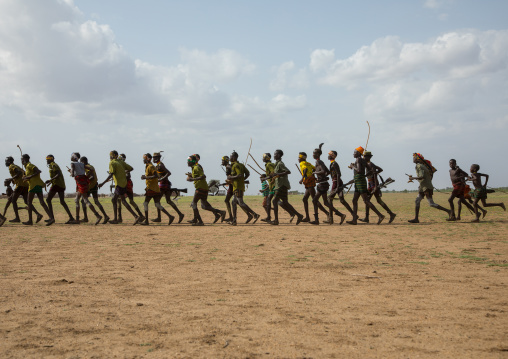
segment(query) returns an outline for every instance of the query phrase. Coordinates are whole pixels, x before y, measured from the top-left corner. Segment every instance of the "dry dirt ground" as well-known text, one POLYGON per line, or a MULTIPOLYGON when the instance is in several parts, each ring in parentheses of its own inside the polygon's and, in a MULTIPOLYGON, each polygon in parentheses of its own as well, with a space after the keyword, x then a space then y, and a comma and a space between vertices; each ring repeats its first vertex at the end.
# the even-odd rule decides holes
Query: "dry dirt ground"
MULTIPOLYGON (((185 225, 134 227, 130 225, 61 225, 65 219, 60 205, 55 201, 58 223, 50 228, 39 224, 30 228, 7 224, 0 229, 0 357, 91 358, 298 358, 383 357, 406 358, 429 357, 508 358, 508 213, 491 207, 485 220, 478 224, 470 224, 471 215, 466 211, 461 222, 447 223, 442 214, 422 203, 421 224, 410 226, 415 194, 388 194, 383 198, 399 215, 392 225, 289 225, 286 213, 279 227, 263 224, 230 226, 223 224, 210 225, 212 215, 203 215, 207 226, 198 228, 185 225)), ((191 213, 188 196, 178 203, 188 217, 191 213)), ((488 197, 491 202, 508 201, 508 195, 497 193, 488 197)), ((261 213, 260 197, 250 197, 246 201, 261 213)), ((292 196, 290 200, 302 211, 301 197, 292 196)), ((436 203, 446 204, 447 195, 436 194, 436 203)), ((212 198, 212 204, 224 208, 221 198, 212 198)))

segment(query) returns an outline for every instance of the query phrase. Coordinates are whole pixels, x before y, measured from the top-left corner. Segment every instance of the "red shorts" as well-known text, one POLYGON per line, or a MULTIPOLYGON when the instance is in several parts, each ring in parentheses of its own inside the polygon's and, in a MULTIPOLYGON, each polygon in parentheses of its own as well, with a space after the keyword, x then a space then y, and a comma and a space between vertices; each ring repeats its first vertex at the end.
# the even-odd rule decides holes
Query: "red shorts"
POLYGON ((465 191, 466 187, 464 183, 455 183, 453 184, 453 188, 452 195, 454 195, 456 197, 460 197, 464 195, 465 195, 465 191))
POLYGON ((129 194, 133 194, 133 183, 131 179, 130 178, 127 182, 126 188, 126 192, 129 194))
POLYGON ((88 193, 89 183, 90 182, 88 177, 85 175, 80 175, 75 177, 76 185, 77 185, 76 190, 78 192, 85 195, 88 193))

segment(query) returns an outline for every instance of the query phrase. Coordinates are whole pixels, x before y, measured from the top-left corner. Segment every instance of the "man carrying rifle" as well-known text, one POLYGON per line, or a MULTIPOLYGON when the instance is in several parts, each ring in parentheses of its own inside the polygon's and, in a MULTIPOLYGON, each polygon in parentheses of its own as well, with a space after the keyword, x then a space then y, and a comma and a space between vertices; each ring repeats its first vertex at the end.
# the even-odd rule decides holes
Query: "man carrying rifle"
MULTIPOLYGON (((371 151, 365 151, 364 155, 364 159, 366 160, 367 177, 369 197, 369 200, 374 196, 381 207, 387 211, 390 217, 389 222, 391 224, 397 215, 391 211, 381 198, 382 195, 381 190, 381 185, 378 179, 378 174, 384 170, 377 166, 371 161, 372 155, 371 151)), ((362 222, 369 223, 369 206, 366 206, 366 214, 364 219, 358 219, 362 222)))

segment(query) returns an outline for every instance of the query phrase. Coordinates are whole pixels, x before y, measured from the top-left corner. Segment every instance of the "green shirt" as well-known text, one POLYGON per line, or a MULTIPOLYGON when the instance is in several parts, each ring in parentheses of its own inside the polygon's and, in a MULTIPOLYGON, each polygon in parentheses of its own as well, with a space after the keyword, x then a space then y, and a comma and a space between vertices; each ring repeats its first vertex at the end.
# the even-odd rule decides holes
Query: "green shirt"
POLYGON ((53 162, 49 164, 49 174, 50 178, 51 178, 55 177, 58 173, 59 174, 61 175, 57 178, 51 181, 52 185, 55 185, 60 187, 64 189, 66 188, 65 182, 62 171, 61 170, 59 166, 54 162, 53 162))
MULTIPOLYGON (((275 166, 275 164, 271 162, 269 162, 265 164, 265 168, 266 174, 267 176, 274 172, 275 166)), ((271 180, 268 180, 270 192, 273 188, 275 183, 275 179, 270 179, 271 180)))
MULTIPOLYGON (((287 189, 291 189, 287 174, 283 176, 275 178, 275 189, 279 189, 282 187, 286 187, 287 189)), ((279 173, 288 171, 287 166, 286 168, 285 164, 281 161, 280 160, 275 163, 275 167, 274 171, 275 173, 279 173)))
MULTIPOLYGON (((125 171, 128 171, 129 172, 133 170, 133 167, 132 167, 124 161, 122 160, 118 160, 123 166, 125 171)), ((128 173, 126 172, 126 178, 129 179, 130 179, 130 173, 128 173)))
POLYGON ((421 177, 424 179, 419 180, 420 185, 419 186, 419 192, 424 192, 427 190, 433 190, 433 184, 432 184, 430 171, 426 165, 421 163, 417 163, 416 166, 416 175, 417 177, 421 177))
MULTIPOLYGON (((45 187, 45 184, 40 177, 40 174, 38 174, 28 180, 29 184, 29 190, 33 189, 37 186, 45 187)), ((25 166, 26 170, 26 176, 30 176, 34 174, 34 169, 35 171, 36 166, 30 163, 29 163, 25 166)))
MULTIPOLYGON (((202 168, 202 167, 197 164, 192 167, 192 177, 199 177, 204 176, 204 172, 202 168)), ((196 189, 200 189, 207 190, 209 189, 205 178, 200 180, 195 180, 194 183, 196 189)))
POLYGON ((123 188, 127 187, 127 180, 125 171, 124 162, 120 161, 116 159, 114 159, 110 161, 109 168, 109 174, 113 174, 113 178, 116 186, 123 188))
POLYGON ((234 180, 233 181, 233 191, 239 190, 241 191, 245 191, 245 180, 244 178, 246 173, 248 173, 244 165, 238 162, 233 162, 232 164, 231 171, 231 175, 234 176, 241 175, 240 177, 234 180))

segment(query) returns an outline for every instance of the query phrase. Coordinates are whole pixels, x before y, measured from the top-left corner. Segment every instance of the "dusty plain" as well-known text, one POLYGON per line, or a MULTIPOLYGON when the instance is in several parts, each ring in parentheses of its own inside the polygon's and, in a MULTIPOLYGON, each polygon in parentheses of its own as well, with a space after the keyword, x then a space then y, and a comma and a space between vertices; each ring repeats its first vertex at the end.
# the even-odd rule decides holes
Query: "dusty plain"
MULTIPOLYGON (((383 199, 398 215, 393 224, 329 225, 290 224, 287 214, 281 214, 281 226, 211 224, 212 216, 208 213, 202 214, 207 226, 196 228, 187 224, 171 225, 132 226, 132 217, 125 212, 123 225, 64 225, 65 217, 58 201, 54 202, 58 223, 46 228, 42 222, 29 228, 18 224, 7 224, 0 228, 0 358, 7 358, 270 358, 357 358, 372 357, 417 358, 423 357, 508 358, 508 213, 499 208, 488 208, 488 216, 479 224, 469 223, 472 218, 466 208, 461 222, 448 223, 441 212, 430 208, 422 201, 421 223, 417 225, 406 223, 413 215, 414 193, 385 193, 383 199)), ((190 196, 178 201, 187 218, 191 217, 190 196)), ((247 202, 259 213, 263 213, 260 197, 248 197, 247 202)), ((497 193, 489 196, 489 202, 508 202, 508 194, 497 193)), ((290 201, 302 212, 301 196, 290 196, 290 201)), ((435 194, 436 202, 447 206, 446 194, 435 194)), ((210 198, 212 205, 223 208, 223 197, 210 198)), ((113 213, 109 199, 103 198, 106 212, 113 213)), ((240 223, 246 218, 240 211, 240 223)))

